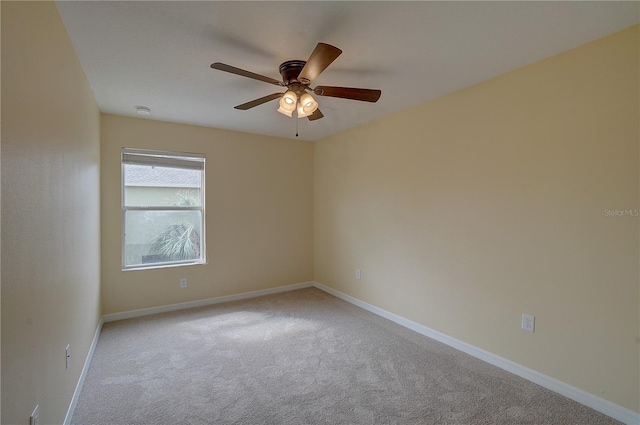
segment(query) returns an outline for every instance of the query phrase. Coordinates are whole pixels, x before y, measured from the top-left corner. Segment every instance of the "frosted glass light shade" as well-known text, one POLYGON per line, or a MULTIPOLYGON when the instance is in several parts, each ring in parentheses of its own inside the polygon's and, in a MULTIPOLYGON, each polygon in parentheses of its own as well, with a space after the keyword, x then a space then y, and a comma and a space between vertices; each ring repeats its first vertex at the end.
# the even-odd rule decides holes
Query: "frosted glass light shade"
POLYGON ((293 91, 289 90, 281 97, 279 104, 278 112, 290 117, 292 116, 292 112, 296 109, 297 95, 293 91))
POLYGON ((286 110, 281 107, 280 106, 277 110, 277 112, 279 112, 284 115, 290 117, 292 117, 292 111, 290 111, 286 110))
POLYGON ((312 114, 316 111, 318 107, 317 103, 313 97, 307 93, 304 93, 300 98, 297 109, 298 114, 298 118, 306 117, 312 114))
POLYGON ((298 103, 297 112, 297 118, 303 118, 308 116, 309 114, 305 112, 303 107, 302 104, 298 103))

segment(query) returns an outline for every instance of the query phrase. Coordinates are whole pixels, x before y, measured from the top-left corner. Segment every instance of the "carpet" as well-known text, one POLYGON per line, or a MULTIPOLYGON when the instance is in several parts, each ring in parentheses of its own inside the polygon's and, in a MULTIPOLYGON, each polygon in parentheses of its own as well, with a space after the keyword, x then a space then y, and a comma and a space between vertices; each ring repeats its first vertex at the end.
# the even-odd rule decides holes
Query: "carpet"
POLYGON ((72 419, 72 425, 278 424, 580 424, 620 424, 614 420, 576 402, 359 308, 314 288, 309 288, 269 296, 113 322, 104 325, 72 419))

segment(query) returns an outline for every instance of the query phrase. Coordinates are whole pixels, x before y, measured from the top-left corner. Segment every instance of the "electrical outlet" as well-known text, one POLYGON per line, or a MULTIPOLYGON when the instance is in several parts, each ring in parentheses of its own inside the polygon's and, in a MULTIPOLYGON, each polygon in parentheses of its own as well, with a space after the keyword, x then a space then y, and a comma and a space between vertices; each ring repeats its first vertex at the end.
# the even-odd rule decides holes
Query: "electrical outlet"
POLYGON ((182 288, 186 288, 187 286, 187 279, 185 278, 181 278, 180 281, 180 287, 182 288))
POLYGON ((522 329, 529 332, 534 332, 535 324, 535 317, 532 315, 522 313, 521 327, 522 329))
POLYGON ((36 405, 36 406, 31 415, 29 424, 32 425, 39 425, 39 405, 36 405))
POLYGON ((361 271, 360 269, 356 269, 355 275, 356 279, 361 279, 361 271))
POLYGON ((67 345, 66 348, 66 369, 68 369, 70 365, 70 356, 71 358, 70 349, 70 345, 67 345))

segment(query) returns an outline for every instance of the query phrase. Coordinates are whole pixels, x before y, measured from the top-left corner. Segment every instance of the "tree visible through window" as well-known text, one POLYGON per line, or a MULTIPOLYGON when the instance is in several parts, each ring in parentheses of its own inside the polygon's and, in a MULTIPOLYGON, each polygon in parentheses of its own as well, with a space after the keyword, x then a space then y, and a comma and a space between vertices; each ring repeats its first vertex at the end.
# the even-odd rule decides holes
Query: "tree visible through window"
POLYGON ((204 155, 141 150, 124 148, 122 154, 123 269, 147 268, 181 264, 196 264, 205 262, 204 235, 204 184, 205 160, 204 155))

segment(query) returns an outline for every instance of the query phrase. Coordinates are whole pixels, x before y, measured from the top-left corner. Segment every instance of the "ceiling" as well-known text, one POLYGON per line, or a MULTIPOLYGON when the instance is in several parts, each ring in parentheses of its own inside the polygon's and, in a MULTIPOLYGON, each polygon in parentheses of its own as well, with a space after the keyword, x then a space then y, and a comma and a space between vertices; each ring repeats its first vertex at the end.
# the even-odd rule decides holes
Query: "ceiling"
POLYGON ((640 3, 607 1, 533 2, 418 2, 316 1, 312 2, 182 1, 58 1, 57 6, 102 112, 136 117, 136 105, 151 108, 150 119, 199 125, 295 139, 297 121, 301 140, 316 140, 507 72, 639 23, 640 3), (381 89, 383 94, 377 103, 372 103, 315 96, 325 117, 313 122, 286 117, 276 112, 277 100, 246 111, 235 110, 233 106, 282 90, 274 85, 211 69, 211 62, 221 62, 277 79, 279 63, 293 59, 306 60, 319 41, 339 47, 344 53, 311 84, 381 89))

